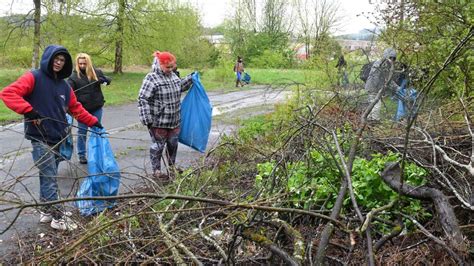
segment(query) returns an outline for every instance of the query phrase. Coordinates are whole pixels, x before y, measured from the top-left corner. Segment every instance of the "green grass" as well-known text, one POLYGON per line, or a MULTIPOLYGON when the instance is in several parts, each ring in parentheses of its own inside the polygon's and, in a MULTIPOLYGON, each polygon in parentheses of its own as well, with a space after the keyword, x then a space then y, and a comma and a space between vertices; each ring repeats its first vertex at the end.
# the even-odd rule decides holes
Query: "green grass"
MULTIPOLYGON (((322 87, 326 85, 324 75, 321 71, 292 69, 252 69, 250 68, 245 70, 251 75, 252 79, 251 84, 285 84, 297 82, 322 87)), ((145 68, 142 70, 134 70, 134 72, 127 72, 120 75, 107 72, 104 73, 112 78, 112 82, 110 86, 103 86, 103 90, 107 105, 117 105, 126 103, 135 102, 143 79, 149 70, 145 68)), ((235 90, 235 77, 233 72, 219 70, 217 69, 204 69, 200 70, 202 83, 207 91, 224 91, 235 90)), ((0 90, 8 85, 28 70, 26 69, 2 69, 0 72, 0 90)), ((0 123, 4 124, 8 122, 23 118, 9 109, 2 103, 0 106, 0 123)), ((189 69, 180 69, 181 76, 185 76, 194 70, 189 69)))
MULTIPOLYGON (((21 69, 17 68, 19 69, 1 69, 0 72, 0 89, 2 89, 14 81, 20 76, 28 70, 24 69, 21 69)), ((3 101, 1 101, 0 108, 0 123, 4 123, 7 122, 21 119, 22 117, 9 109, 4 105, 3 101)))

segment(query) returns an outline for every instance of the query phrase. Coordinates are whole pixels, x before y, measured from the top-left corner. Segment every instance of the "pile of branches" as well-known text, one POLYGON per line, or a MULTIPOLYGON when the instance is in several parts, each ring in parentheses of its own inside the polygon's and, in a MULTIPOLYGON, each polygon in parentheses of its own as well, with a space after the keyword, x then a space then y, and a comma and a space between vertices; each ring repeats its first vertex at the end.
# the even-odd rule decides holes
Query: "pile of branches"
MULTIPOLYGON (((398 220, 389 222, 394 229, 390 234, 380 235, 370 231, 373 222, 382 222, 376 215, 388 211, 396 212, 394 204, 371 210, 361 210, 356 203, 349 209, 335 211, 338 206, 328 209, 322 207, 307 209, 287 205, 284 184, 275 183, 273 193, 264 197, 253 186, 256 172, 254 168, 256 163, 273 160, 284 166, 292 161, 305 160, 307 149, 319 149, 333 154, 333 161, 341 171, 340 194, 344 196, 349 189, 350 176, 346 162, 336 158, 348 158, 339 154, 350 154, 350 142, 355 139, 352 133, 342 138, 343 145, 338 143, 340 137, 335 137, 335 132, 346 124, 358 125, 353 116, 335 115, 349 112, 330 104, 317 106, 307 106, 296 111, 295 119, 290 122, 291 127, 280 124, 283 141, 271 149, 272 143, 263 143, 258 147, 238 141, 224 142, 216 151, 212 151, 204 165, 187 171, 169 184, 163 185, 149 176, 142 176, 147 184, 132 193, 118 196, 116 207, 94 217, 87 218, 73 217, 81 222, 82 227, 77 231, 61 234, 50 232, 40 238, 32 238, 23 243, 24 247, 13 262, 54 263, 135 262, 168 264, 213 264, 282 263, 296 265, 325 263, 338 264, 366 264, 370 250, 374 263, 398 263, 408 260, 421 263, 432 261, 442 264, 458 264, 464 260, 451 245, 444 242, 445 237, 437 221, 423 225, 411 220, 420 229, 411 235, 402 234, 404 227, 402 220, 412 219, 401 214, 398 220), (235 163, 229 167, 229 158, 235 158, 235 163), (252 163, 242 168, 246 161, 252 163)), ((387 168, 383 175, 389 183, 401 176, 401 168, 394 165, 387 168)), ((377 141, 375 128, 361 135, 361 140, 377 141)), ((398 146, 395 141, 389 148, 398 146)), ((399 184, 391 185, 397 190, 399 184)), ((332 98, 327 102, 339 101, 332 98)), ((278 182, 276 178, 268 182, 278 182)))
MULTIPOLYGON (((408 158, 424 168, 429 170, 432 177, 429 181, 430 185, 442 189, 446 193, 455 197, 455 205, 467 211, 474 212, 474 128, 472 122, 472 118, 474 114, 474 98, 468 98, 449 103, 421 115, 411 128, 406 128, 407 124, 401 123, 397 134, 390 136, 380 136, 374 139, 375 143, 384 144, 385 149, 393 149, 401 153, 406 153, 408 158)), ((470 223, 474 221, 471 214, 464 222, 470 223)))

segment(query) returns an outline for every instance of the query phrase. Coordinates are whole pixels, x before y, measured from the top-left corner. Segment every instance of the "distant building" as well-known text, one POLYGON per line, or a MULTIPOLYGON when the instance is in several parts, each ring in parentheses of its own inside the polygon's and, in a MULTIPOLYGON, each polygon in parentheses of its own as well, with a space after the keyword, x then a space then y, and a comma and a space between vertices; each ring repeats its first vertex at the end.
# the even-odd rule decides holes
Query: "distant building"
MULTIPOLYGON (((295 43, 293 48, 292 48, 294 52, 296 58, 300 60, 304 60, 308 59, 306 48, 306 45, 302 43, 295 43)), ((310 51, 313 47, 313 45, 310 45, 309 47, 310 51)))
POLYGON ((365 40, 358 40, 340 39, 335 40, 340 44, 343 49, 350 52, 350 51, 354 51, 360 49, 362 49, 366 51, 373 51, 375 48, 375 42, 373 42, 365 40))
MULTIPOLYGON (((345 52, 351 52, 357 50, 362 49, 369 52, 369 54, 377 53, 377 47, 375 42, 368 41, 364 40, 355 40, 341 39, 337 39, 337 41, 345 52)), ((308 59, 306 48, 305 44, 301 43, 294 43, 292 46, 292 50, 293 50, 296 58, 300 60, 304 60, 308 59)), ((309 45, 310 52, 313 48, 313 45, 309 45)))
POLYGON ((202 37, 206 39, 212 44, 216 46, 218 46, 224 44, 225 44, 225 40, 224 35, 220 34, 217 34, 213 35, 203 35, 202 37))

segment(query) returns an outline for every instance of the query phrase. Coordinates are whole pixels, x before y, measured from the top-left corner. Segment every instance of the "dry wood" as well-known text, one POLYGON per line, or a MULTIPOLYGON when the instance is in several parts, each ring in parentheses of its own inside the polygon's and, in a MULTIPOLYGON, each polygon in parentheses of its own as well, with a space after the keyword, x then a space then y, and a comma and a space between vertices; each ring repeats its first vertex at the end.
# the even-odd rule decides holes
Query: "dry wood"
POLYGON ((447 198, 443 193, 436 189, 428 187, 413 187, 407 184, 400 184, 401 169, 398 163, 390 163, 385 168, 381 175, 385 183, 394 190, 402 195, 418 199, 429 200, 433 202, 438 216, 438 219, 451 247, 459 253, 462 254, 466 254, 467 250, 467 246, 461 231, 452 207, 447 198))

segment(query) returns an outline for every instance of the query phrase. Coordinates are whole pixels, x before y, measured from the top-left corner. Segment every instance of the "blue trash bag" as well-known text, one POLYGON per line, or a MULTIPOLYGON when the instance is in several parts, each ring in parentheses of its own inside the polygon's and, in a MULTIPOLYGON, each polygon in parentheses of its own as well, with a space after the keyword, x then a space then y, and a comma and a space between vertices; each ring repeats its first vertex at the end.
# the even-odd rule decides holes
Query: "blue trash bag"
POLYGON ((194 73, 192 77, 193 84, 190 90, 183 100, 181 107, 181 128, 178 141, 200 152, 204 153, 208 142, 209 134, 211 128, 212 116, 212 106, 202 84, 198 73, 194 73))
POLYGON ((245 72, 243 77, 242 80, 244 82, 247 84, 249 84, 251 80, 251 76, 246 72, 245 72))
POLYGON ((71 132, 71 128, 73 121, 73 117, 68 114, 66 114, 66 118, 69 125, 68 132, 68 134, 66 138, 61 144, 59 148, 60 152, 60 160, 69 160, 72 158, 73 150, 73 138, 71 132))
MULTIPOLYGON (((117 195, 118 193, 120 182, 120 173, 118 165, 114 157, 105 129, 100 129, 93 126, 91 135, 88 141, 88 149, 87 153, 88 167, 88 172, 89 176, 83 181, 77 193, 77 197, 113 196, 117 195)), ((112 208, 115 204, 115 200, 77 200, 76 204, 80 211, 81 215, 87 216, 95 214, 100 212, 107 208, 112 208)))
POLYGON ((412 117, 416 114, 417 110, 417 109, 413 104, 415 101, 417 97, 417 93, 416 89, 412 88, 407 89, 407 83, 408 83, 406 79, 404 79, 399 87, 396 92, 396 96, 395 98, 398 102, 397 108, 395 116, 395 121, 399 121, 406 116, 408 111, 410 111, 412 117))

